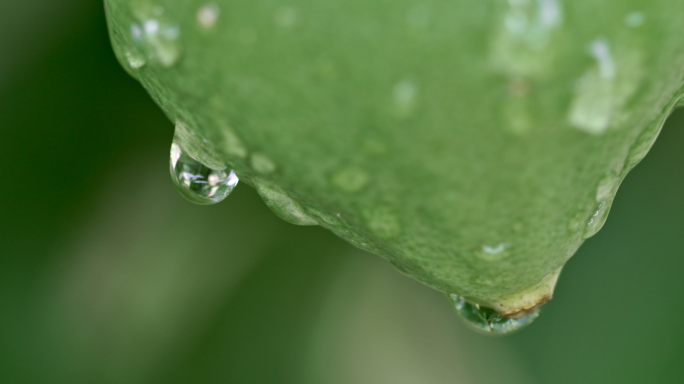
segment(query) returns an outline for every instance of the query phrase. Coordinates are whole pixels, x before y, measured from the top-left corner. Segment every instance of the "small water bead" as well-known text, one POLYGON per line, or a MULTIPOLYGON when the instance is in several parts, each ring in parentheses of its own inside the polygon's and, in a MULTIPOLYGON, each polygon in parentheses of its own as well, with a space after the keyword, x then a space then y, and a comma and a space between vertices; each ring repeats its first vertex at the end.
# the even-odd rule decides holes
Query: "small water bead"
POLYGON ((513 77, 524 76, 532 77, 539 76, 553 69, 554 57, 557 51, 550 42, 554 36, 554 32, 562 24, 563 14, 559 0, 508 0, 504 10, 493 30, 495 31, 490 47, 490 57, 491 63, 497 71, 513 77))
POLYGON ((595 235, 602 228, 606 221, 611 205, 612 201, 605 201, 599 203, 596 207, 594 212, 587 223, 583 233, 583 238, 587 239, 595 235))
POLYGON ((260 179, 253 179, 257 191, 269 208, 278 216, 282 219, 292 224, 305 226, 318 225, 318 221, 309 215, 303 207, 298 202, 293 199, 281 188, 277 186, 260 179))
POLYGON ((164 8, 159 6, 152 6, 146 4, 134 9, 134 13, 140 24, 131 24, 131 35, 137 46, 136 48, 144 51, 148 59, 158 63, 165 67, 171 67, 178 61, 181 52, 179 38, 180 34, 180 30, 179 26, 164 19, 164 8))
POLYGON ((596 59, 598 65, 600 77, 604 79, 614 79, 616 72, 615 65, 608 43, 603 39, 597 39, 591 43, 590 48, 590 52, 592 56, 596 59))
POLYGON ((394 212, 391 208, 382 206, 371 209, 363 210, 363 215, 366 221, 368 227, 378 238, 389 239, 395 237, 401 233, 401 226, 399 220, 394 212))
POLYGON ((213 3, 207 4, 198 9, 196 17, 198 22, 202 27, 207 28, 211 28, 215 26, 218 20, 220 14, 220 10, 217 4, 213 3))
POLYGON ((215 204, 225 199, 232 191, 238 183, 239 179, 233 171, 222 169, 213 169, 208 167, 190 155, 179 142, 174 139, 170 153, 170 170, 173 182, 179 191, 185 198, 194 203, 202 205, 215 204))
POLYGON ((136 70, 141 68, 145 66, 147 62, 144 56, 135 52, 129 51, 128 50, 125 54, 126 59, 131 69, 136 70))
POLYGON ((358 167, 345 167, 334 174, 331 180, 333 185, 345 192, 350 193, 358 192, 368 184, 370 177, 366 171, 358 167))
POLYGON ((602 39, 598 39, 591 43, 589 51, 596 61, 596 67, 589 70, 578 80, 576 94, 571 105, 568 119, 574 127, 587 133, 595 135, 603 134, 609 128, 615 104, 615 87, 614 80, 616 71, 610 48, 606 41, 602 39))
POLYGON ((469 302, 459 295, 451 294, 449 297, 456 311, 465 321, 470 326, 479 331, 492 335, 505 335, 521 329, 532 323, 539 315, 538 310, 527 313, 520 317, 515 318, 505 317, 492 309, 469 302))
POLYGON ((510 245, 506 243, 500 243, 495 245, 482 245, 478 251, 478 257, 486 261, 497 261, 503 259, 507 254, 507 249, 510 245))

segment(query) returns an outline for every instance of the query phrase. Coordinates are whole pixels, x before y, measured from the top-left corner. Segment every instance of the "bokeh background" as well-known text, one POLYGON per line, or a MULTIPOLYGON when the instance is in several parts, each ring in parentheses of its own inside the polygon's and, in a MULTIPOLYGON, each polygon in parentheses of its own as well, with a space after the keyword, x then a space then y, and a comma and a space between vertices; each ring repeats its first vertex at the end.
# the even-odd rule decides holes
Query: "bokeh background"
POLYGON ((322 229, 297 227, 275 218, 249 186, 241 185, 224 203, 209 207, 194 206, 181 198, 168 177, 168 152, 174 129, 145 93, 116 63, 109 44, 101 3, 73 0, 0 0, 0 383, 477 383, 681 383, 684 354, 684 308, 680 300, 684 291, 684 150, 684 113, 674 113, 652 151, 623 183, 605 228, 583 246, 566 267, 559 282, 555 298, 532 327, 506 338, 491 338, 473 333, 455 316, 444 296, 400 274, 382 259, 356 249, 322 229))

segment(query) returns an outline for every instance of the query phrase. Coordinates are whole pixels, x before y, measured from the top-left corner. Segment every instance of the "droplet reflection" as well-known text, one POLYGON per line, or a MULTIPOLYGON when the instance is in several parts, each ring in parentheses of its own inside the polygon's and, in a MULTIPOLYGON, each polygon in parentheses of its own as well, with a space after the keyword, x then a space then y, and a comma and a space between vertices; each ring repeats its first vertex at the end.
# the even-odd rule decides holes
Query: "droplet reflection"
POLYGON ((539 310, 533 311, 516 318, 505 317, 494 310, 489 308, 470 303, 460 296, 452 294, 449 297, 456 311, 465 321, 470 326, 481 332, 493 335, 503 335, 508 334, 523 328, 532 323, 539 315, 539 310))
POLYGON ((188 200, 194 203, 202 205, 208 205, 217 203, 225 199, 232 191, 238 183, 239 179, 233 171, 212 169, 203 164, 188 153, 177 139, 174 139, 170 153, 170 170, 173 182, 181 194, 188 200))

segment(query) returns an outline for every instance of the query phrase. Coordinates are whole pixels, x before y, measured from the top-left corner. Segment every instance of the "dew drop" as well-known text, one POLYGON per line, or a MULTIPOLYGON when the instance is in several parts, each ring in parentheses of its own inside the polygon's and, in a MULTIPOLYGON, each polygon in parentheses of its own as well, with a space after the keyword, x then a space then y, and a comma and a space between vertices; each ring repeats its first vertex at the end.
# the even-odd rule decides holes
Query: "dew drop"
POLYGON ((589 70, 578 80, 576 93, 571 106, 568 119, 571 125, 580 130, 593 135, 601 135, 609 128, 614 107, 615 85, 615 66, 609 46, 605 40, 598 39, 591 43, 589 51, 596 61, 596 67, 589 70))
POLYGON ((348 193, 358 192, 366 186, 370 179, 370 177, 367 172, 360 168, 356 167, 346 167, 335 173, 332 177, 332 183, 341 190, 348 193))
POLYGON ((553 69, 553 60, 557 51, 551 43, 555 31, 562 24, 563 14, 560 3, 556 0, 508 0, 501 17, 494 28, 495 32, 490 47, 490 60, 496 70, 512 77, 526 76, 531 77, 542 75, 553 69))
POLYGON ((482 245, 477 253, 478 257, 486 261, 497 261, 503 259, 507 254, 507 249, 510 244, 504 243, 500 243, 495 245, 482 245))
POLYGON ((462 297, 451 293, 449 297, 456 311, 465 322, 471 327, 481 332, 493 335, 503 335, 511 333, 527 326, 533 322, 539 315, 539 311, 535 310, 527 313, 520 317, 514 318, 504 316, 492 309, 468 302, 462 297))
POLYGON ((596 207, 592 215, 587 223, 583 233, 583 238, 587 239, 595 235, 602 227, 605 223, 612 203, 612 201, 605 201, 599 203, 596 207))
POLYGON ((144 56, 141 55, 135 52, 129 51, 128 50, 125 54, 126 59, 131 69, 136 70, 141 68, 145 66, 147 62, 144 56))
POLYGON ((163 7, 146 5, 135 8, 134 13, 140 23, 131 25, 131 35, 136 44, 138 49, 142 50, 150 61, 153 61, 165 67, 172 67, 178 60, 181 54, 180 41, 179 43, 180 30, 179 26, 169 21, 163 17, 164 11, 163 7))
POLYGON ((233 171, 222 169, 214 169, 207 166, 198 160, 188 152, 182 138, 178 135, 175 135, 171 148, 170 155, 170 170, 172 179, 179 192, 188 200, 194 203, 202 205, 206 205, 218 203, 227 197, 232 191, 238 183, 239 179, 233 171))
POLYGON ((310 216, 300 204, 292 198, 281 188, 277 186, 260 179, 255 179, 254 183, 257 191, 269 208, 278 216, 282 219, 292 224, 305 226, 318 225, 317 220, 310 216))
POLYGON ((198 22, 202 27, 207 28, 211 28, 215 26, 218 20, 220 14, 220 10, 217 4, 213 3, 208 3, 198 9, 196 17, 198 22))

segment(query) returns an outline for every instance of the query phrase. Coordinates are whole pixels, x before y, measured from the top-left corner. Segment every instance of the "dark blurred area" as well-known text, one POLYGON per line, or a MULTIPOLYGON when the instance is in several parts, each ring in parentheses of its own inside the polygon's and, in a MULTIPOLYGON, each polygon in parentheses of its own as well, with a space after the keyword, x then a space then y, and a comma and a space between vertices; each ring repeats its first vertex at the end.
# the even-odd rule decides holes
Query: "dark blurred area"
POLYGON ((684 359, 683 307, 676 300, 684 290, 684 179, 681 170, 684 158, 684 112, 673 115, 651 153, 623 183, 605 228, 582 247, 563 272, 554 300, 530 328, 506 338, 491 338, 472 333, 455 315, 443 295, 405 277, 380 258, 359 251, 320 228, 295 227, 275 218, 251 188, 242 184, 224 203, 209 207, 193 206, 177 194, 168 176, 168 152, 174 129, 140 86, 121 69, 111 52, 102 7, 98 2, 31 0, 0 2, 0 151, 2 162, 0 200, 0 383, 603 383, 682 383, 680 361, 684 359))

